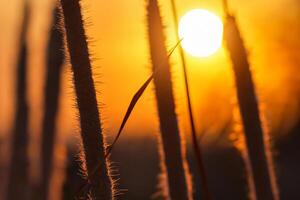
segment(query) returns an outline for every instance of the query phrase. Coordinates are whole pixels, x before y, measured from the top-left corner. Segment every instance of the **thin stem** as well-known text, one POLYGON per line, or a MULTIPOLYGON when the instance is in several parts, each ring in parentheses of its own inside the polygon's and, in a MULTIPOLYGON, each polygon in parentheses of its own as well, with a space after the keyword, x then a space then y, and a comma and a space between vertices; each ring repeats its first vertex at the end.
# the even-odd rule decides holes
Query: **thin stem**
POLYGON ((158 68, 160 69, 160 73, 155 73, 153 79, 155 91, 156 102, 160 126, 160 139, 159 146, 161 168, 163 174, 166 174, 166 180, 168 189, 168 193, 165 193, 164 196, 173 200, 192 200, 192 190, 190 190, 189 170, 187 168, 186 154, 184 146, 182 144, 182 139, 179 131, 177 117, 175 111, 175 103, 173 91, 173 87, 169 61, 165 45, 165 37, 163 29, 162 19, 160 15, 160 10, 156 0, 149 0, 147 8, 148 30, 148 35, 151 61, 153 73, 158 68), (164 63, 160 67, 160 62, 164 63))
POLYGON ((228 15, 229 15, 228 2, 227 0, 223 0, 223 9, 225 14, 228 15))
MULTIPOLYGON (((123 130, 136 104, 153 78, 155 73, 156 73, 162 68, 159 68, 151 74, 143 84, 134 95, 130 103, 124 116, 121 124, 119 128, 118 132, 113 141, 107 148, 106 155, 105 153, 105 158, 107 158, 110 154, 113 148, 117 142, 120 137, 123 130)), ((84 183, 80 185, 80 187, 76 190, 75 197, 76 198, 80 196, 84 191, 90 183, 89 179, 86 179, 84 183)), ((178 47, 181 41, 182 40, 178 41, 174 47, 169 51, 168 58, 172 55, 176 48, 177 47, 178 47)), ((101 166, 99 163, 93 170, 90 174, 90 178, 92 178, 99 169, 101 166)))
POLYGON ((115 198, 114 197, 113 189, 114 185, 109 169, 109 160, 105 156, 105 147, 99 113, 94 81, 92 75, 92 70, 91 61, 89 56, 88 45, 82 18, 80 2, 79 0, 60 0, 61 6, 60 10, 63 18, 63 29, 66 39, 66 46, 69 53, 73 74, 73 80, 75 87, 76 98, 79 112, 81 131, 81 136, 83 144, 88 176, 91 183, 91 195, 96 199, 110 200, 115 198), (99 165, 100 166, 94 177, 90 176, 94 168, 99 165))
MULTIPOLYGON (((211 195, 208 188, 208 184, 203 160, 202 156, 202 152, 200 147, 198 143, 196 131, 192 109, 188 80, 187 70, 184 53, 181 44, 179 47, 179 51, 181 60, 181 64, 183 68, 184 77, 186 94, 187 96, 187 100, 189 116, 190 123, 192 134, 192 139, 193 147, 197 162, 198 166, 198 170, 200 175, 201 182, 201 186, 200 190, 201 194, 201 198, 204 200, 209 200, 211 199, 211 195)), ((171 0, 173 15, 174 22, 175 26, 176 39, 179 40, 179 36, 177 31, 178 29, 178 19, 176 10, 176 6, 174 0, 171 0)))

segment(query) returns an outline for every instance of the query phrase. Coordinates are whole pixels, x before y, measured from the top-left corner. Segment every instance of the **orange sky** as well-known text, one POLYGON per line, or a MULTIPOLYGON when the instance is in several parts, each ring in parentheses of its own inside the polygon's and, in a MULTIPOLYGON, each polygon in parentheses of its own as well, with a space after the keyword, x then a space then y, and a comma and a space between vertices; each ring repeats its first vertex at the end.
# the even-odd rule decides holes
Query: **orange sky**
MULTIPOLYGON (((147 36, 146 17, 146 1, 136 0, 125 1, 121 0, 107 1, 101 0, 83 0, 84 16, 93 24, 86 26, 88 35, 95 41, 91 43, 91 51, 96 59, 93 63, 93 71, 99 75, 94 78, 102 83, 97 85, 98 97, 101 103, 101 114, 105 131, 110 136, 116 132, 132 96, 150 73, 150 67, 147 36)), ((254 76, 261 102, 265 103, 268 119, 273 127, 280 124, 281 116, 284 114, 285 126, 289 127, 299 114, 299 74, 296 70, 299 63, 299 56, 300 42, 298 38, 300 27, 297 21, 300 5, 296 6, 295 0, 259 0, 245 1, 229 0, 231 10, 237 15, 238 21, 247 46, 249 50, 249 59, 252 65, 254 76)), ((193 106, 199 132, 217 133, 231 116, 231 109, 233 98, 234 85, 230 63, 225 50, 221 49, 217 54, 207 58, 193 58, 187 54, 187 61, 193 106)), ((1 65, 0 72, 0 130, 7 131, 12 119, 13 74, 16 50, 15 36, 19 13, 18 0, 0 0, 0 22, 4 28, 0 30, 0 47, 1 51, 0 60, 1 65)), ((33 0, 34 10, 31 37, 29 37, 31 53, 29 82, 30 88, 31 122, 33 131, 38 132, 37 124, 41 118, 43 81, 43 50, 45 43, 45 34, 48 29, 49 0, 33 0)), ((158 131, 158 126, 152 84, 139 102, 126 127, 125 133, 134 132, 138 134, 151 134, 158 131)), ((177 53, 171 59, 178 118, 181 123, 181 128, 187 133, 189 129, 186 119, 186 104, 184 95, 182 73, 177 53)), ((60 121, 60 129, 67 133, 73 130, 75 121, 71 89, 70 74, 65 83, 60 121)), ((188 0, 184 1, 177 0, 177 5, 180 16, 190 9, 199 8, 206 8, 222 17, 221 0, 205 1, 188 0)), ((166 45, 169 49, 176 43, 169 0, 160 0, 161 11, 166 28, 165 32, 167 37, 166 45)))

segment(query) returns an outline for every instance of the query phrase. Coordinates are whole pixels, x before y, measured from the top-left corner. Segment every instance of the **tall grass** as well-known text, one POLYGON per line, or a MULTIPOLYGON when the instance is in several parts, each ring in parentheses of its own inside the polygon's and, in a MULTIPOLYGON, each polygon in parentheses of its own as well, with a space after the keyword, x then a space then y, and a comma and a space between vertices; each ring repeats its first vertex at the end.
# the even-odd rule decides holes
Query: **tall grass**
POLYGON ((256 198, 258 200, 269 200, 278 199, 278 194, 275 179, 275 175, 272 163, 272 160, 269 146, 263 131, 260 115, 258 107, 258 102, 255 93, 255 88, 251 73, 249 62, 248 62, 246 49, 234 16, 233 16, 228 13, 226 1, 225 3, 226 17, 226 22, 224 30, 224 35, 227 46, 233 66, 235 77, 238 101, 243 124, 246 142, 247 152, 249 156, 252 173, 254 182, 256 198))
POLYGON ((66 53, 68 50, 73 73, 73 80, 75 87, 76 98, 79 111, 81 133, 87 169, 87 173, 91 188, 91 198, 107 200, 113 199, 113 183, 110 174, 109 167, 109 160, 105 158, 105 145, 103 139, 103 135, 101 127, 94 83, 92 76, 91 61, 89 55, 87 40, 85 33, 79 0, 61 0, 61 12, 63 19, 62 29, 65 35, 66 49, 66 53), (90 173, 98 166, 100 166, 94 175, 90 177, 90 173))
POLYGON ((28 50, 26 42, 26 38, 28 26, 29 16, 29 6, 27 1, 25 1, 24 6, 24 11, 20 37, 19 42, 20 48, 19 52, 17 69, 16 74, 17 74, 16 79, 17 83, 16 90, 16 114, 14 124, 14 128, 12 138, 12 154, 10 164, 9 181, 8 179, 7 198, 9 200, 28 199, 29 181, 28 171, 29 166, 28 149, 28 140, 29 136, 28 129, 28 114, 27 91, 27 62, 28 50))
POLYGON ((62 52, 63 44, 63 37, 61 33, 58 28, 59 20, 59 16, 56 9, 54 12, 54 18, 49 40, 47 58, 46 80, 45 89, 45 96, 44 101, 45 111, 43 119, 41 149, 42 147, 41 156, 41 192, 40 194, 42 199, 46 200, 48 197, 51 176, 53 171, 53 164, 54 160, 53 156, 56 136, 56 132, 55 125, 58 109, 60 90, 60 85, 61 73, 64 59, 63 50, 62 52))
POLYGON ((168 186, 163 185, 168 188, 168 194, 165 194, 168 199, 177 200, 185 200, 192 199, 191 179, 186 159, 186 152, 182 143, 183 139, 182 139, 178 128, 178 124, 175 109, 174 94, 173 96, 170 68, 167 52, 165 45, 165 37, 163 31, 163 27, 157 0, 149 0, 147 9, 148 13, 148 29, 150 49, 153 71, 158 73, 154 73, 154 80, 156 99, 160 123, 161 141, 161 163, 162 169, 166 169, 168 186))

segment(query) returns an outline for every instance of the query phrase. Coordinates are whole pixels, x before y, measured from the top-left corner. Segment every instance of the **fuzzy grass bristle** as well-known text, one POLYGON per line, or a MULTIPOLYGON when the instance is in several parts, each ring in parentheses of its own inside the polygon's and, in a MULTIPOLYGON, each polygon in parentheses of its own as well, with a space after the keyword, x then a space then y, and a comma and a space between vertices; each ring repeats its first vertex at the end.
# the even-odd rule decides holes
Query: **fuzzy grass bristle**
POLYGON ((84 28, 84 23, 82 18, 80 0, 61 0, 60 3, 61 7, 60 8, 63 18, 63 30, 65 34, 65 40, 73 73, 73 80, 75 88, 76 98, 79 114, 82 139, 88 178, 90 182, 90 194, 93 199, 100 199, 109 200, 114 199, 114 185, 109 168, 109 161, 105 156, 105 147, 99 113, 94 82, 92 75, 92 69, 87 40, 84 28), (89 176, 97 166, 101 166, 99 168, 93 176, 89 176))
POLYGON ((182 145, 182 141, 178 126, 177 117, 175 111, 175 105, 173 93, 173 87, 171 79, 170 66, 167 51, 165 45, 165 39, 162 22, 158 5, 156 0, 149 0, 147 8, 149 42, 152 65, 153 72, 158 72, 153 75, 157 105, 160 124, 160 136, 161 138, 159 143, 160 149, 160 161, 163 169, 162 173, 166 173, 165 179, 168 184, 163 186, 169 189, 163 193, 165 198, 175 200, 188 200, 192 199, 192 194, 191 183, 189 171, 185 166, 187 165, 185 148, 182 145))
POLYGON ((227 10, 227 15, 224 30, 224 34, 225 40, 232 63, 235 77, 237 96, 245 137, 246 147, 250 162, 250 167, 252 172, 255 189, 256 199, 259 200, 271 200, 278 199, 278 194, 276 185, 277 184, 271 181, 276 179, 271 177, 275 175, 273 167, 270 151, 271 151, 270 147, 266 144, 264 132, 262 126, 262 121, 261 121, 257 98, 255 92, 255 88, 247 56, 247 52, 234 16, 228 14, 228 7, 227 10))

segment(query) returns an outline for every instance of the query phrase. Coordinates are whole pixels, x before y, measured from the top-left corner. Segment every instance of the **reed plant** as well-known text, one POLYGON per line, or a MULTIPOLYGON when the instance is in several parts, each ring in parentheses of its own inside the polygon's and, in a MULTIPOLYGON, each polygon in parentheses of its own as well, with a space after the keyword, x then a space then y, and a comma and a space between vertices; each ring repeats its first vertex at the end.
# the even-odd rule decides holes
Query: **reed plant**
POLYGON ((54 15, 53 24, 51 29, 47 53, 46 74, 46 82, 44 90, 45 91, 44 106, 45 107, 44 112, 42 128, 41 145, 41 189, 40 194, 42 199, 47 200, 50 189, 50 184, 51 176, 53 171, 55 139, 56 139, 56 120, 59 106, 60 86, 62 70, 64 60, 63 45, 63 36, 61 32, 58 28, 59 22, 59 16, 56 8, 53 13, 54 15))
POLYGON ((258 105, 259 104, 255 93, 255 87, 252 76, 250 65, 247 56, 247 52, 241 35, 235 17, 228 12, 227 3, 225 0, 225 4, 226 21, 224 29, 224 37, 232 63, 235 79, 238 103, 244 130, 247 152, 250 162, 250 167, 255 189, 255 195, 257 200, 271 200, 278 199, 278 191, 275 180, 275 175, 271 155, 271 150, 269 146, 266 133, 264 133, 258 105))
POLYGON ((184 143, 178 127, 177 117, 175 111, 175 104, 173 90, 173 86, 171 78, 169 59, 165 45, 165 37, 163 31, 163 25, 157 0, 149 0, 148 3, 147 10, 148 32, 151 58, 152 64, 154 85, 160 125, 160 155, 162 170, 164 174, 165 172, 168 185, 162 185, 168 189, 165 195, 166 199, 179 200, 192 200, 192 195, 191 180, 187 162, 186 159, 186 151, 183 145, 184 143))
POLYGON ((108 158, 105 157, 106 149, 101 126, 94 82, 92 76, 92 70, 91 61, 88 49, 88 45, 81 10, 80 0, 60 0, 60 8, 62 19, 62 23, 61 27, 65 37, 65 41, 66 53, 68 54, 73 74, 73 80, 75 88, 77 107, 78 105, 82 140, 87 171, 87 177, 89 181, 91 190, 90 191, 90 196, 94 199, 109 200, 114 198, 113 182, 109 168, 110 164, 108 158), (90 176, 95 168, 98 168, 94 175, 90 176))

